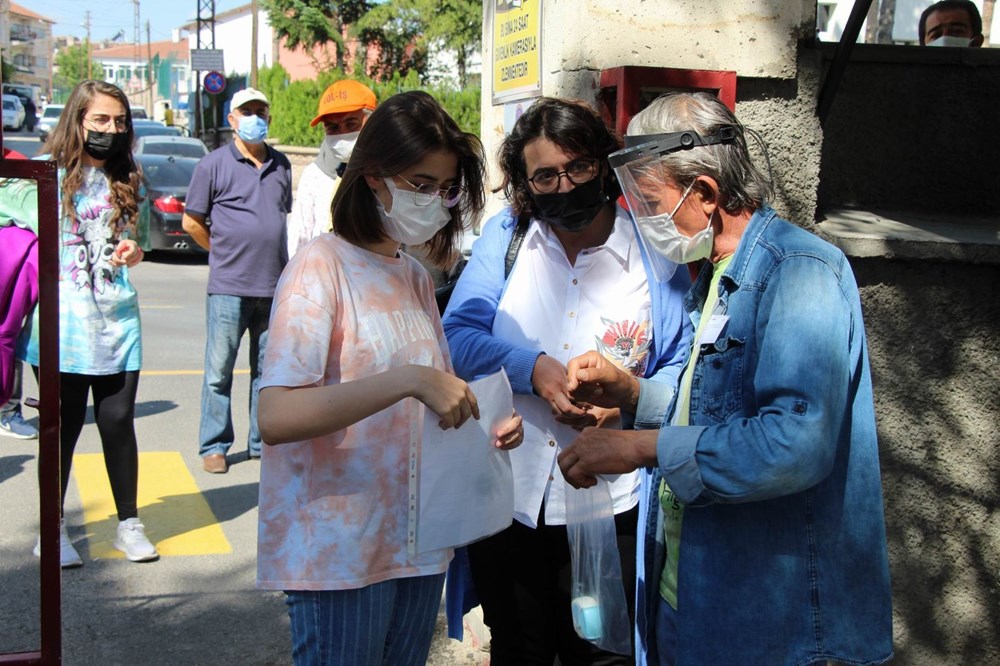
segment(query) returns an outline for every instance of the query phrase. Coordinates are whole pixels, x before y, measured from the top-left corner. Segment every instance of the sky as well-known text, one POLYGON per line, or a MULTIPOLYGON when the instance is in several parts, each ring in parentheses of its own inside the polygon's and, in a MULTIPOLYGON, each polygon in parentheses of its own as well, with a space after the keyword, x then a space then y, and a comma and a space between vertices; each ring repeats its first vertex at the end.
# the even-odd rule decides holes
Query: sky
MULTIPOLYGON (((52 36, 71 35, 81 38, 86 37, 86 11, 90 12, 90 35, 93 42, 113 38, 120 30, 124 30, 124 43, 135 43, 135 3, 131 0, 14 0, 20 5, 54 21, 52 36)), ((196 19, 199 0, 140 0, 140 42, 146 42, 146 21, 150 23, 150 38, 153 42, 171 39, 172 30, 196 19)), ((249 3, 249 0, 215 0, 217 14, 249 3)))

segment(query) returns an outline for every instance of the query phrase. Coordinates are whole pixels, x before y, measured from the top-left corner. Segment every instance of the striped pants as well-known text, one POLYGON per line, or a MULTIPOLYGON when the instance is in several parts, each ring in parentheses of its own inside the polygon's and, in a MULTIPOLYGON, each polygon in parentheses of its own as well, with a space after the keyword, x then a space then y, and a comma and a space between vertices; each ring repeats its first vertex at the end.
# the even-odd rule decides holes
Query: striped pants
POLYGON ((426 663, 440 605, 445 578, 443 574, 388 580, 358 589, 330 591, 285 591, 291 623, 292 653, 295 666, 422 666, 426 663))

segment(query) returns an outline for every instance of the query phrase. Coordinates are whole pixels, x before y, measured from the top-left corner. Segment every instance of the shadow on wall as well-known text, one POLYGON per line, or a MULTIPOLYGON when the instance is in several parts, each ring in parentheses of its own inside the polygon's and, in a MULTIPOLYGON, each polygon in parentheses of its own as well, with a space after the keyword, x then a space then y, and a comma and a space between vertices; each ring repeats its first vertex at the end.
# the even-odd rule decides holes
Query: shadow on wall
POLYGON ((1000 327, 1000 266, 854 259, 853 264, 861 292, 869 339, 878 423, 894 603, 894 630, 898 664, 1000 664, 1000 386, 1000 344, 995 333, 1000 327))

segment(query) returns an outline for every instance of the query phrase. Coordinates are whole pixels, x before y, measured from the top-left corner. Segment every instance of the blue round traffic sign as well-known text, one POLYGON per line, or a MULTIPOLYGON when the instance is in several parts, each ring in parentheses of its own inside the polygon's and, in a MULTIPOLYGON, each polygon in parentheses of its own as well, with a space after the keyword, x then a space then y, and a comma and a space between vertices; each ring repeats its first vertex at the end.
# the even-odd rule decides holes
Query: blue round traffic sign
POLYGON ((211 94, 216 94, 220 93, 225 89, 226 85, 225 77, 220 73, 216 71, 210 71, 205 76, 203 84, 206 91, 211 94))

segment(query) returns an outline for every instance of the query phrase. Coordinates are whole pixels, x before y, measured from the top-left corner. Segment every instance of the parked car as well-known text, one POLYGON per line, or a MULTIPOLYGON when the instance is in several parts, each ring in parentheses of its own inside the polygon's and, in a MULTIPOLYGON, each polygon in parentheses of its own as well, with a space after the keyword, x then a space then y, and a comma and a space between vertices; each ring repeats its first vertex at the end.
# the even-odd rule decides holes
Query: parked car
POLYGON ((25 110, 18 95, 8 94, 2 94, 2 106, 3 128, 19 130, 25 125, 25 110))
POLYGON ((200 158, 209 153, 207 146, 199 138, 170 135, 148 135, 137 138, 133 152, 137 155, 172 155, 182 157, 200 158))
POLYGON ((145 108, 141 106, 130 106, 131 114, 133 120, 140 119, 148 119, 149 117, 147 112, 145 108))
POLYGON ((50 132, 56 127, 64 107, 62 104, 48 104, 43 107, 41 118, 38 124, 38 129, 39 135, 42 141, 46 140, 50 132))
POLYGON ((161 122, 147 119, 133 119, 132 125, 136 139, 146 136, 184 136, 184 129, 177 126, 168 126, 161 122))
POLYGON ((201 253, 206 252, 183 230, 181 222, 185 207, 186 194, 199 158, 143 154, 135 156, 142 168, 143 180, 150 205, 150 220, 149 227, 151 250, 187 251, 201 253))

